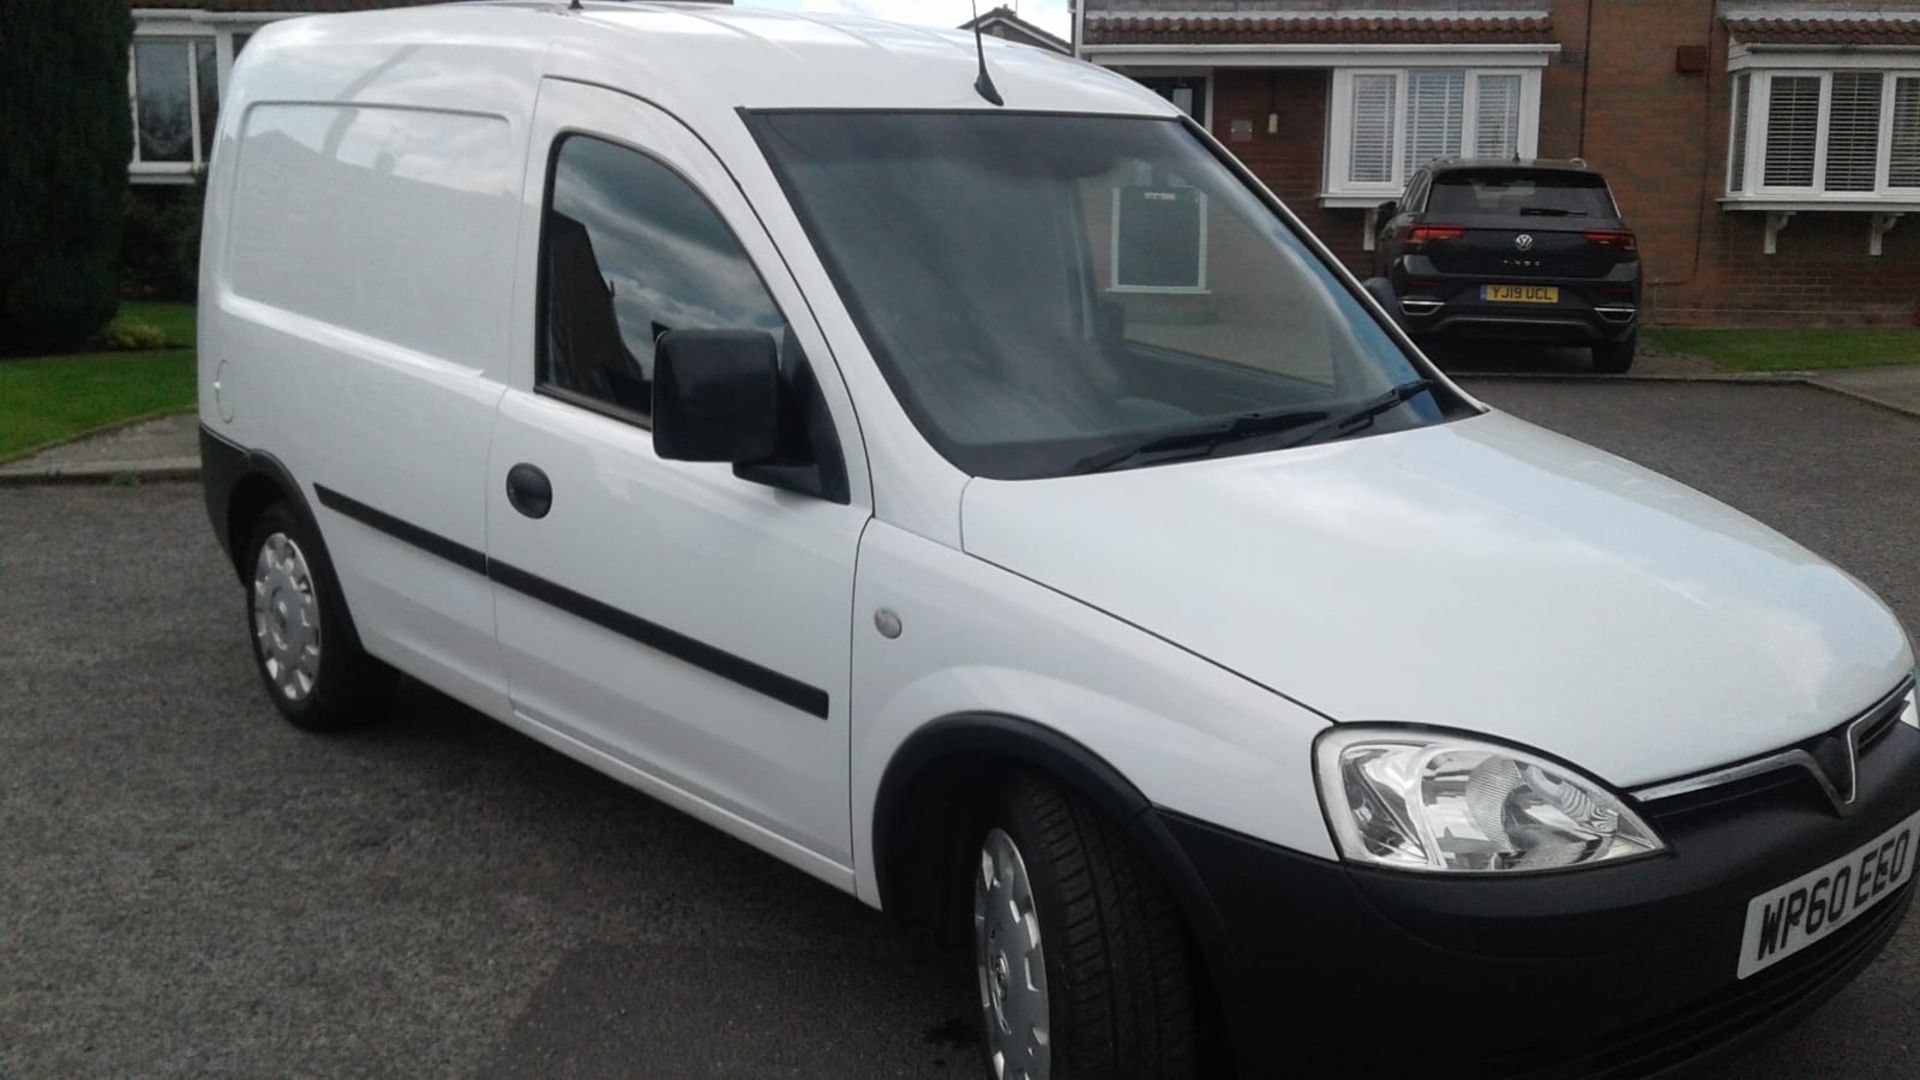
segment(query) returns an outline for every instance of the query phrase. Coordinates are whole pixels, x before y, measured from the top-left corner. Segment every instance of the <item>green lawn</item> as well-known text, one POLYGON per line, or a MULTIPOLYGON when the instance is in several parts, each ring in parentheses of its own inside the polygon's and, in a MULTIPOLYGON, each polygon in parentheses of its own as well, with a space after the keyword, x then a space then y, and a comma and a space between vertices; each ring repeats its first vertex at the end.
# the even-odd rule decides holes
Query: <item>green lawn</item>
POLYGON ((95 428, 149 414, 192 409, 196 399, 195 354, 191 348, 78 355, 0 361, 0 463, 20 456, 40 446, 69 438, 95 428))
POLYGON ((1738 372, 1768 372, 1920 364, 1920 328, 1885 329, 1776 330, 1645 330, 1648 341, 1664 350, 1705 356, 1724 370, 1738 372))

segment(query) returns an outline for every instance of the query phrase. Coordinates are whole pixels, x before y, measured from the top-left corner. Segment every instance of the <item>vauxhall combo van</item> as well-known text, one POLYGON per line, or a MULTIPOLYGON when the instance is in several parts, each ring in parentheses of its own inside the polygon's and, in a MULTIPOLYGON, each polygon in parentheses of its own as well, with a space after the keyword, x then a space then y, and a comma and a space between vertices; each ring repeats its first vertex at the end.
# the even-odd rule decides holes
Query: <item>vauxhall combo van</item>
POLYGON ((207 508, 242 585, 254 658, 278 711, 312 731, 362 722, 401 672, 953 944, 974 973, 983 1068, 996 1077, 1649 1075, 1725 1049, 1831 995, 1883 948, 1911 903, 1920 829, 1920 740, 1910 640, 1889 610, 1849 575, 1736 511, 1629 463, 1485 407, 1440 374, 1289 210, 1174 106, 1120 76, 1027 48, 859 19, 819 19, 707 5, 517 2, 287 20, 259 32, 236 65, 209 176, 201 290, 200 410, 207 508))

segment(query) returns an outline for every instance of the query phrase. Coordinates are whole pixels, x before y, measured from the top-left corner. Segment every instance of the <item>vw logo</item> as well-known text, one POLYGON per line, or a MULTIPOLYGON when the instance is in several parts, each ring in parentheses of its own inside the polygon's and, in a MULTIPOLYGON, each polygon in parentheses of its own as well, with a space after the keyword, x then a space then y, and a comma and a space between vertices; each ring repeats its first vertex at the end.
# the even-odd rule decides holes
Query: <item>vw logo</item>
POLYGON ((1531 234, 1523 233, 1516 236, 1514 242, 1517 249, 1524 252, 1530 250, 1534 244, 1534 239, 1531 234))

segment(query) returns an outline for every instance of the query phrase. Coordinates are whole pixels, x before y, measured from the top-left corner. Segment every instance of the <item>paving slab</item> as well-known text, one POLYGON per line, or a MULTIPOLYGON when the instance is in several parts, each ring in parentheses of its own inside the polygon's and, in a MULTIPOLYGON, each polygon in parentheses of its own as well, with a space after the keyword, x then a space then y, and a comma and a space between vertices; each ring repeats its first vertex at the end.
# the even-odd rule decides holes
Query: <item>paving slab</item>
POLYGON ((1871 368, 1862 368, 1823 372, 1811 375, 1808 381, 1820 387, 1909 413, 1920 418, 1920 364, 1871 368))

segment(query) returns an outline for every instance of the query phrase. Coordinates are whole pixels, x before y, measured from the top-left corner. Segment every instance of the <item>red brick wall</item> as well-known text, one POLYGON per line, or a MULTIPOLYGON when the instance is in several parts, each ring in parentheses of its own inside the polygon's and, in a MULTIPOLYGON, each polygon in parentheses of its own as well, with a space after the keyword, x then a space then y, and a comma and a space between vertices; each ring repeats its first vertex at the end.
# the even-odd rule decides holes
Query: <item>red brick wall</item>
POLYGON ((1700 277, 1697 265, 1702 224, 1701 195, 1723 172, 1725 147, 1712 151, 1711 96, 1725 83, 1725 73, 1677 75, 1674 60, 1676 46, 1707 44, 1713 21, 1714 0, 1614 0, 1594 6, 1587 52, 1585 132, 1580 154, 1607 176, 1627 219, 1639 235, 1649 308, 1658 312, 1681 288, 1700 277))
POLYGON ((1914 316, 1920 292, 1920 231, 1904 223, 1885 238, 1881 257, 1867 255, 1868 214, 1809 213, 1796 216, 1778 238, 1778 254, 1763 255, 1763 214, 1723 209, 1730 106, 1726 27, 1714 17, 1714 0, 1560 0, 1554 6, 1554 32, 1563 52, 1543 75, 1541 153, 1550 156, 1580 155, 1608 176, 1627 219, 1638 233, 1647 274, 1647 318, 1654 325, 1827 325, 1904 324, 1914 316), (1684 76, 1675 72, 1675 50, 1684 44, 1710 47, 1706 72, 1684 76))
POLYGON ((1370 254, 1362 250, 1363 211, 1321 209, 1318 198, 1323 181, 1330 72, 1317 69, 1220 69, 1214 74, 1212 132, 1357 273, 1369 274, 1370 254), (1250 142, 1232 142, 1231 127, 1233 120, 1250 121, 1254 132, 1250 142), (1278 133, 1267 133, 1269 113, 1278 113, 1278 133))
POLYGON ((1550 59, 1541 76, 1541 96, 1538 150, 1542 157, 1566 158, 1578 156, 1584 132, 1583 104, 1585 97, 1588 48, 1587 31, 1591 0, 1560 0, 1553 5, 1553 40, 1561 45, 1561 51, 1550 59))
POLYGON ((1662 325, 1802 326, 1904 325, 1920 315, 1920 231, 1911 215, 1884 238, 1882 256, 1868 256, 1868 215, 1857 213, 1801 213, 1792 218, 1777 238, 1777 255, 1763 255, 1764 214, 1722 212, 1716 204, 1710 212, 1702 246, 1702 272, 1693 281, 1664 288, 1658 315, 1662 325))

